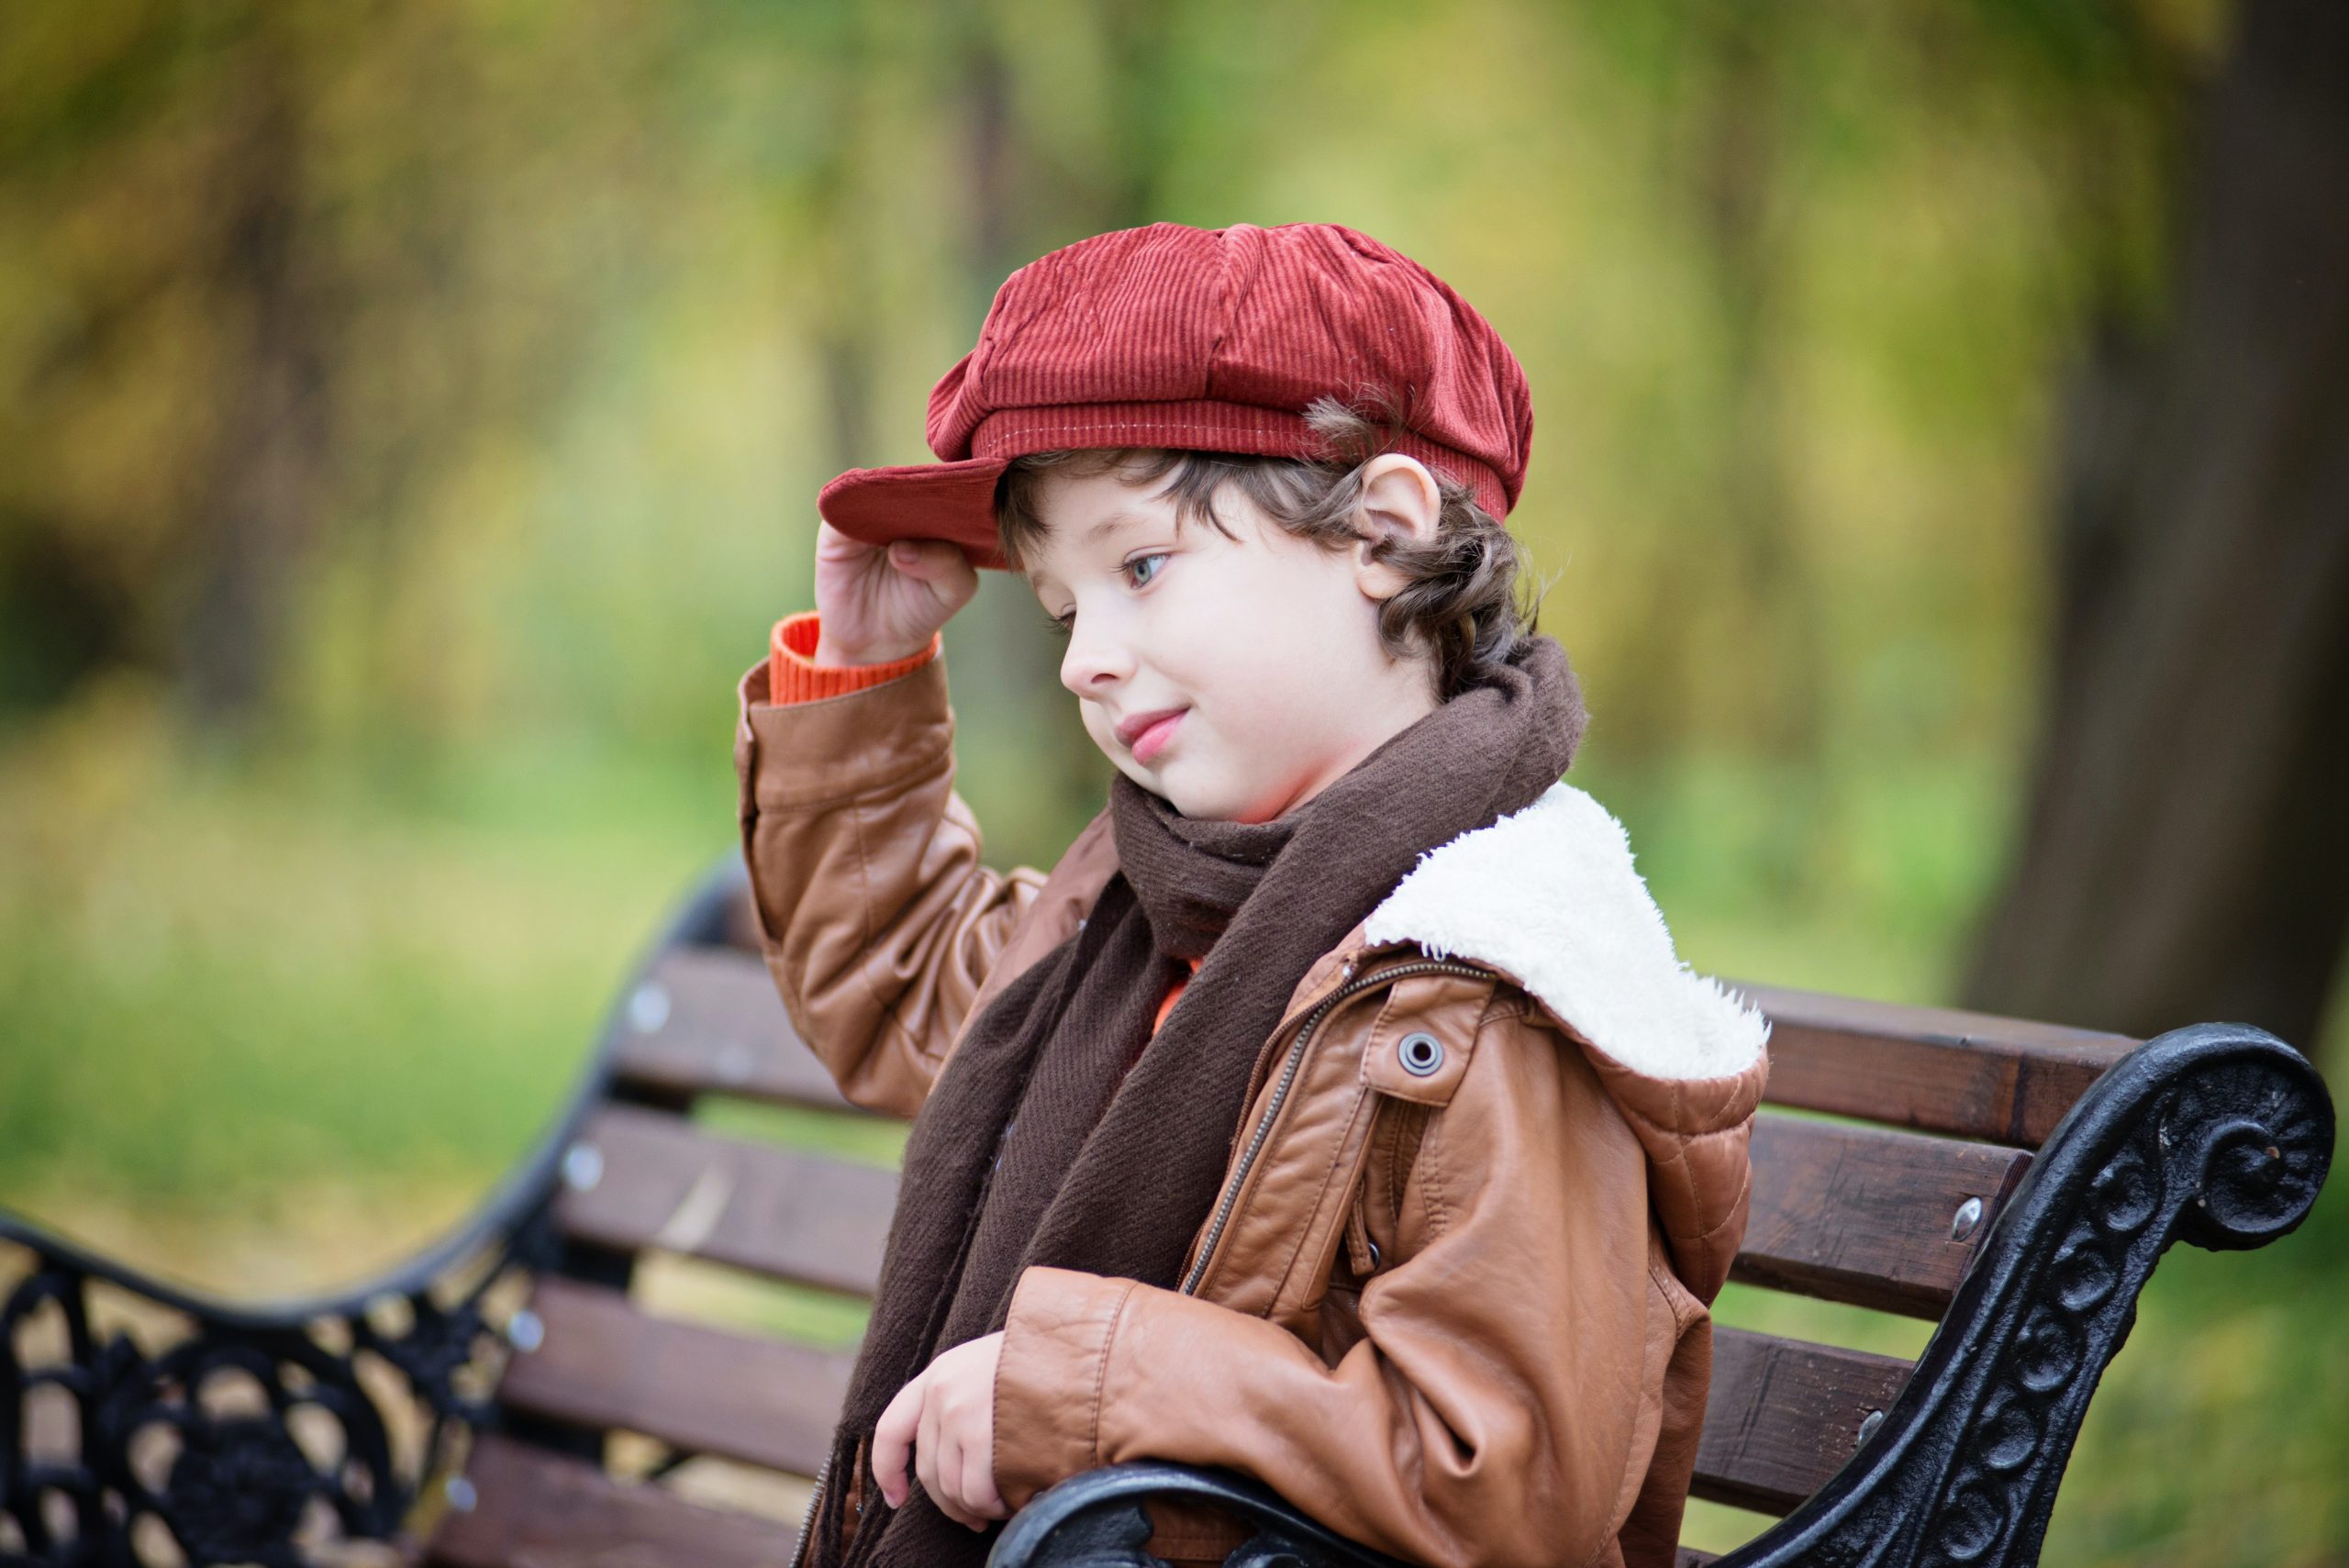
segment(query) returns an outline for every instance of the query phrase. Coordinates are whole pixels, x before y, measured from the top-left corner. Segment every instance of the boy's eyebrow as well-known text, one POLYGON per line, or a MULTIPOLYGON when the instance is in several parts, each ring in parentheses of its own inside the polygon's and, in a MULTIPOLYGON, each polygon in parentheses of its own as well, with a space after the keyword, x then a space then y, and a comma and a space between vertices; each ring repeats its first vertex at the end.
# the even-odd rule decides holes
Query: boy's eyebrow
MULTIPOLYGON (((1134 524, 1139 520, 1131 514, 1119 508, 1108 513, 1086 528, 1079 537, 1078 544, 1088 546, 1105 536, 1134 524)), ((1042 581, 1041 569, 1034 569, 1026 574, 1031 587, 1041 587, 1042 581)))

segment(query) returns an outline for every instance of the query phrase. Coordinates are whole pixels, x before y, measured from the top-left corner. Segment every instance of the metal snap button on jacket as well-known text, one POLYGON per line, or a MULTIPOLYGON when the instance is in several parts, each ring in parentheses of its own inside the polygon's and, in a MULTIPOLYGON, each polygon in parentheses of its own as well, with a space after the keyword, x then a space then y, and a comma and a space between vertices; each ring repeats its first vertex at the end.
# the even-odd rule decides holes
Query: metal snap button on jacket
POLYGON ((1431 1075, 1442 1067, 1444 1053, 1442 1044, 1430 1033, 1416 1031, 1403 1037, 1397 1046, 1400 1063, 1406 1072, 1415 1076, 1424 1077, 1431 1075))

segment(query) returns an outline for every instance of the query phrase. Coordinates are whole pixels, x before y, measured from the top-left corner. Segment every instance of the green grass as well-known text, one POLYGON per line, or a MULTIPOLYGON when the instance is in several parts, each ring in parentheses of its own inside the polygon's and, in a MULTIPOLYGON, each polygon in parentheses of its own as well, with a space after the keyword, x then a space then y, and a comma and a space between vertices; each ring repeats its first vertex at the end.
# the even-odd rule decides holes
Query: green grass
POLYGON ((125 1210, 150 1229, 303 1226, 303 1212, 325 1199, 369 1212, 418 1214, 352 1251, 387 1260, 457 1215, 540 1136, 577 1078, 627 968, 692 880, 730 847, 730 785, 712 789, 706 826, 696 785, 578 768, 503 780, 452 780, 440 797, 388 802, 345 779, 226 774, 139 744, 85 732, 0 760, 0 996, 9 1043, 0 1057, 0 1204, 42 1218, 125 1210), (667 784, 665 809, 631 808, 667 784))

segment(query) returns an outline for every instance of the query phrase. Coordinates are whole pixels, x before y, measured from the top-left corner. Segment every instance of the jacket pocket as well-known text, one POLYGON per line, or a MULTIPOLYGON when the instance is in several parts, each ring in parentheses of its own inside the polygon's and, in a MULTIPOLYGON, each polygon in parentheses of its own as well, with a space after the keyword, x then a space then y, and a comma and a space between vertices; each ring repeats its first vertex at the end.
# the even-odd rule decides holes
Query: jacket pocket
POLYGON ((1452 980, 1398 984, 1397 1001, 1377 1021, 1363 1054, 1362 1077, 1375 1109, 1345 1226, 1345 1261, 1358 1281, 1375 1273, 1396 1248, 1404 1189, 1430 1120, 1450 1104, 1473 1058, 1493 988, 1488 984, 1481 996, 1452 980))
POLYGON ((1370 1140, 1386 1106, 1400 1099, 1415 1104, 1447 1099, 1466 1062, 1493 982, 1491 974, 1464 965, 1388 978, 1374 969, 1365 981, 1386 980, 1383 1003, 1365 1026, 1359 1013, 1299 1039, 1287 1111, 1264 1124, 1275 1129, 1233 1212, 1222 1270, 1239 1272, 1218 1299, 1295 1329, 1310 1340, 1305 1321, 1318 1309, 1333 1279, 1344 1284, 1350 1258, 1346 1233, 1366 1166, 1370 1140))
POLYGON ((1376 1273, 1395 1249, 1399 1229, 1404 1190, 1434 1106, 1379 1095, 1359 1181, 1349 1210, 1345 1234, 1345 1261, 1357 1283, 1376 1273))

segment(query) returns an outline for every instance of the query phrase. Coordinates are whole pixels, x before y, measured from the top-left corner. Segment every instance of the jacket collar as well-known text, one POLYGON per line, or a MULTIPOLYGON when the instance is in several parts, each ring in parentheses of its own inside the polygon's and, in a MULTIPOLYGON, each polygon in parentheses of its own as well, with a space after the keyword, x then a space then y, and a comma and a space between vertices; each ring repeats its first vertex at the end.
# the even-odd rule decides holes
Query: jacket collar
MULTIPOLYGON (((1428 851, 1364 921, 1300 979, 1290 1010, 1299 1011, 1337 980, 1340 963, 1371 947, 1416 944, 1435 957, 1460 957, 1505 973, 1568 1030, 1636 1077, 1655 1081, 1653 1087, 1743 1075, 1763 1055, 1770 1027, 1763 1016, 1679 961, 1668 929, 1634 862, 1621 823, 1587 794, 1561 781, 1525 808, 1428 851)), ((974 1016, 1014 973, 1069 935, 1118 865, 1106 807, 1074 840, 1049 878, 1034 912, 990 973, 972 1010, 974 1016)), ((1608 1073, 1619 1093, 1637 1093, 1622 1073, 1608 1073)))
POLYGON ((1561 780, 1530 806, 1430 850, 1364 923, 1363 935, 1371 943, 1414 942, 1434 957, 1459 957, 1503 971, 1568 1029, 1636 1074, 1665 1081, 1709 1080, 1742 1075, 1763 1055, 1770 1026, 1763 1015, 1680 961, 1661 913, 1638 872, 1621 823, 1588 795, 1561 780))

